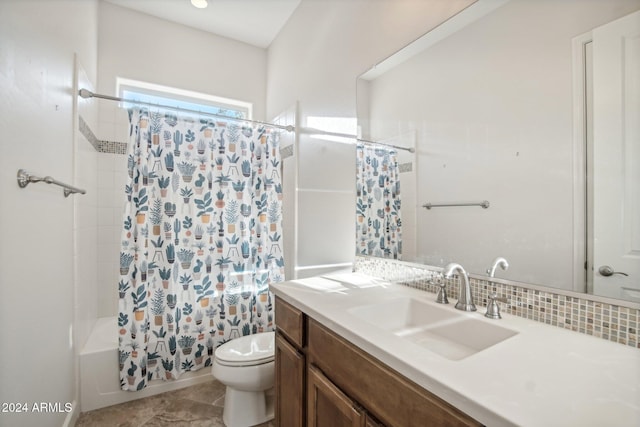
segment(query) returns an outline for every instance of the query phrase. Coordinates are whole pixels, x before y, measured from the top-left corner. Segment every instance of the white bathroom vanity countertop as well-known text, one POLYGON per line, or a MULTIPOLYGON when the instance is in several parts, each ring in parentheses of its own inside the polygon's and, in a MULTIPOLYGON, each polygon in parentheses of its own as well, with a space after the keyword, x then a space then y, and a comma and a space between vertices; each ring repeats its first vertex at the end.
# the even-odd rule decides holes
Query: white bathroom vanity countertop
MULTIPOLYGON (((484 307, 478 307, 478 312, 466 313, 454 309, 455 300, 446 305, 435 303, 435 294, 365 276, 357 273, 353 273, 288 281, 270 285, 276 295, 410 379, 487 426, 596 426, 621 427, 640 426, 640 350, 594 337, 506 314, 499 320, 484 319, 484 307), (371 324, 349 313, 350 308, 381 303, 400 297, 411 297, 482 321, 491 322, 517 332, 514 336, 461 360, 450 360, 371 324)), ((382 311, 379 320, 399 313, 382 311)))

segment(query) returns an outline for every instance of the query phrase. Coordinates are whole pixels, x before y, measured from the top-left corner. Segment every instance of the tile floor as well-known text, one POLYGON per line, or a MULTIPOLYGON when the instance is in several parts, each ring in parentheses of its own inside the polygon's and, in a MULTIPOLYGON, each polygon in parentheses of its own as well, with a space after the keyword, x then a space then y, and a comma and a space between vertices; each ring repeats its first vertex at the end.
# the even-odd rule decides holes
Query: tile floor
MULTIPOLYGON (((176 427, 224 427, 222 417, 225 387, 220 383, 212 378, 209 382, 199 384, 179 390, 169 392, 88 412, 81 414, 75 427, 163 427, 167 426, 176 427)), ((274 421, 260 425, 259 427, 274 427, 274 421)))

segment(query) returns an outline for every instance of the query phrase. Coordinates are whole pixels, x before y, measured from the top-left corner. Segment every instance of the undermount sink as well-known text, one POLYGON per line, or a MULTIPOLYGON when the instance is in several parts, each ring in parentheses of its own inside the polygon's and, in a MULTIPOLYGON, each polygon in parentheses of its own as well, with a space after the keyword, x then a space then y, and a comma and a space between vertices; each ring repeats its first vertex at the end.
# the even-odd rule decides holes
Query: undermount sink
POLYGON ((435 326, 427 327, 415 333, 402 336, 407 339, 450 360, 460 360, 477 353, 503 341, 517 334, 515 331, 477 319, 465 319, 435 326))
POLYGON ((426 325, 453 319, 460 318, 460 314, 456 313, 451 310, 434 306, 413 298, 397 298, 381 303, 356 307, 348 310, 349 313, 384 330, 392 332, 396 334, 404 334, 412 332, 416 329, 420 329, 426 325))
POLYGON ((441 308, 413 298, 397 298, 381 303, 356 307, 348 310, 349 313, 381 329, 437 354, 450 360, 460 360, 484 350, 517 334, 517 332, 482 319, 470 318, 462 312, 458 313, 451 307, 441 308))

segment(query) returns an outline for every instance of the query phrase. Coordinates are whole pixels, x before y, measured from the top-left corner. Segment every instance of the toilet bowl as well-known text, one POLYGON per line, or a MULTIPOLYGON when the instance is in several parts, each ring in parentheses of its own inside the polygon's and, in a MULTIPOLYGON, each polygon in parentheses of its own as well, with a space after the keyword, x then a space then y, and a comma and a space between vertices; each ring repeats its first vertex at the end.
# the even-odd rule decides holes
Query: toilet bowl
POLYGON ((273 395, 272 391, 274 384, 274 355, 275 335, 274 331, 258 334, 250 335, 228 341, 216 349, 214 361, 212 365, 212 375, 226 387, 223 415, 223 421, 227 427, 246 427, 267 422, 273 418, 273 395))

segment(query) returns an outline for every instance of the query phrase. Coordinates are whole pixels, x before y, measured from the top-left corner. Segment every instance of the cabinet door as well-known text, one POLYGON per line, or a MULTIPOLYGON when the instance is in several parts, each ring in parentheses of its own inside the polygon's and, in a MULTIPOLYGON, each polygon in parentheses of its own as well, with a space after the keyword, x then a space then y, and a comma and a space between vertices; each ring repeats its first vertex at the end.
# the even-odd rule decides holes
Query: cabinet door
POLYGON ((276 398, 275 407, 275 416, 276 426, 281 427, 302 427, 304 423, 305 385, 304 374, 305 376, 305 357, 300 353, 280 335, 276 334, 275 361, 275 394, 276 398))
POLYGON ((307 371, 308 390, 307 395, 308 427, 365 427, 365 417, 361 409, 357 408, 353 401, 349 398, 323 375, 318 369, 310 365, 307 371))

